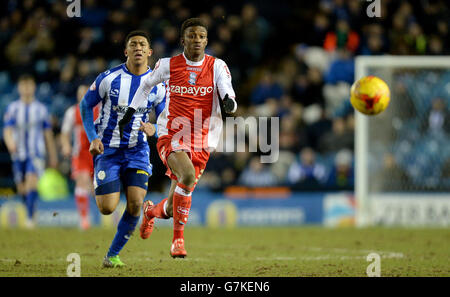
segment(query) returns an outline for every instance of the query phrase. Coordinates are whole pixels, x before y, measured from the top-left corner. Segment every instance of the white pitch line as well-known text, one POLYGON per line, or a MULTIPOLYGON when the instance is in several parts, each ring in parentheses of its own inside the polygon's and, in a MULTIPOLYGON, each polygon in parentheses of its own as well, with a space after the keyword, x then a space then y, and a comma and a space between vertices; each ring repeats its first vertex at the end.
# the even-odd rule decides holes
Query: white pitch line
POLYGON ((312 247, 305 248, 314 251, 330 251, 340 253, 361 253, 365 254, 374 253, 378 253, 383 258, 401 258, 405 257, 403 253, 399 252, 375 250, 359 249, 354 249, 336 248, 332 248, 312 247))
POLYGON ((306 247, 307 251, 308 250, 319 252, 328 252, 327 254, 315 256, 310 256, 288 257, 284 256, 262 257, 257 257, 256 260, 261 261, 293 261, 297 260, 314 261, 318 261, 334 259, 345 260, 355 260, 366 259, 367 255, 371 253, 375 253, 379 254, 381 258, 388 259, 399 258, 403 258, 406 256, 400 252, 385 251, 369 250, 364 249, 360 250, 356 250, 341 248, 333 248, 311 247, 306 247), (343 254, 351 254, 349 255, 341 255, 343 254), (329 254, 331 252, 334 254, 329 254))
MULTIPOLYGON (((320 256, 286 257, 282 257, 278 256, 274 257, 257 257, 256 260, 259 261, 301 261, 299 260, 308 261, 319 261, 335 259, 340 260, 362 260, 366 259, 366 256, 349 256, 327 255, 320 255, 320 256)), ((403 258, 403 255, 393 254, 391 255, 381 255, 381 258, 403 258)))
POLYGON ((280 256, 272 257, 257 257, 256 260, 259 261, 303 261, 320 261, 333 259, 348 260, 364 259, 366 257, 360 256, 347 256, 327 255, 322 255, 318 256, 311 256, 289 257, 278 257, 280 256))

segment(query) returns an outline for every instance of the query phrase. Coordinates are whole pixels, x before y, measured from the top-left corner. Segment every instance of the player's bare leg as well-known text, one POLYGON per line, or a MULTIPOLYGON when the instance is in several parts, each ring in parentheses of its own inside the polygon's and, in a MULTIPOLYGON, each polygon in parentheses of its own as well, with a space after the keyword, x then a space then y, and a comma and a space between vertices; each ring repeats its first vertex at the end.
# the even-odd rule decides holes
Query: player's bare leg
POLYGON ((103 215, 108 215, 114 212, 120 200, 120 192, 113 192, 115 193, 111 193, 102 195, 96 195, 96 203, 99 210, 103 215))
POLYGON ((127 209, 128 213, 134 216, 140 216, 140 211, 145 197, 148 191, 140 187, 134 186, 128 186, 126 192, 127 202, 127 206, 126 211, 127 209))
MULTIPOLYGON (((140 209, 147 191, 142 188, 134 186, 128 186, 126 193, 127 201, 127 205, 126 209, 130 215, 136 216, 140 216, 140 209)), ((101 195, 96 195, 96 202, 99 209, 102 214, 107 215, 111 214, 116 208, 120 200, 120 192, 113 193, 101 195)))
POLYGON ((184 226, 187 222, 192 201, 191 197, 195 182, 195 169, 187 153, 183 151, 175 152, 170 154, 167 160, 168 165, 177 178, 178 181, 172 195, 168 197, 169 204, 173 205, 172 210, 174 229, 172 244, 170 252, 173 257, 185 257, 187 253, 184 247, 184 226))
POLYGON ((191 160, 186 152, 182 151, 177 151, 171 153, 168 157, 167 162, 172 172, 177 176, 178 182, 183 184, 188 187, 193 187, 195 183, 195 170, 191 160))
POLYGON ((177 180, 171 180, 171 185, 168 196, 167 203, 165 210, 168 216, 173 217, 173 195, 178 182, 177 180))

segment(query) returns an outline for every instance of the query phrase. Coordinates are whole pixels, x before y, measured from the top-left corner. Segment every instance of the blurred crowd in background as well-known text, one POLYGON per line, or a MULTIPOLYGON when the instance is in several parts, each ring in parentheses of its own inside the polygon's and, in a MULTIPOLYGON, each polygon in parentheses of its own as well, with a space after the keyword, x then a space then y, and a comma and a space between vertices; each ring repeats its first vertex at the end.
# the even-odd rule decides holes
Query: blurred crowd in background
MULTIPOLYGON (((397 1, 381 0, 381 17, 369 18, 365 10, 370 2, 353 0, 287 1, 194 1, 172 0, 135 1, 131 0, 81 1, 81 18, 67 16, 67 2, 62 0, 3 0, 0 9, 0 111, 3 115, 6 104, 17 99, 16 79, 23 73, 33 74, 37 82, 37 98, 47 104, 51 113, 55 135, 59 135, 63 116, 66 109, 76 102, 76 88, 82 83, 90 85, 100 72, 124 62, 124 38, 129 31, 141 28, 150 33, 153 55, 149 62, 151 68, 158 58, 180 54, 179 31, 182 22, 189 17, 202 17, 209 26, 207 53, 223 59, 230 68, 239 106, 237 116, 251 116, 280 117, 280 153, 278 162, 266 164, 260 162, 259 152, 214 153, 197 187, 220 191, 231 185, 254 187, 265 186, 288 186, 296 190, 354 190, 354 113, 348 104, 349 89, 354 79, 354 56, 359 55, 445 55, 450 53, 449 14, 448 3, 443 0, 397 1)), ((150 191, 165 181, 165 170, 155 151, 155 139, 150 139, 155 174, 151 179, 150 191)), ((70 162, 61 157, 59 169, 68 179, 70 175, 70 162)), ((11 172, 1 171, 5 179, 11 172)), ((3 162, 7 164, 7 157, 2 157, 3 162)), ((3 154, 8 154, 2 145, 3 154)))

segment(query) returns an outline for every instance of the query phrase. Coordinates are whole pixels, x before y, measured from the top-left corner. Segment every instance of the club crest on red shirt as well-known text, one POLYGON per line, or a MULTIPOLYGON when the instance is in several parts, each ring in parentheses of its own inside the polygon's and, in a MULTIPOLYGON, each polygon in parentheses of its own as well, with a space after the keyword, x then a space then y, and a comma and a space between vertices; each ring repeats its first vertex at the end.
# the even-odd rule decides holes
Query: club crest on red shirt
POLYGON ((189 74, 189 78, 188 83, 192 85, 195 85, 196 84, 197 74, 194 72, 190 72, 189 74))

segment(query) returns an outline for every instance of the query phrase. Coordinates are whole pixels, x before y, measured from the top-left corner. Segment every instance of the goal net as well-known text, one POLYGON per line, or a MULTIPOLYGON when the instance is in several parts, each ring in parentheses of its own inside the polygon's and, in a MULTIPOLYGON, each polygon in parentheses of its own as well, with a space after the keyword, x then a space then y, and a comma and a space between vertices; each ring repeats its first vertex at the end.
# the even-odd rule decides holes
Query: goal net
POLYGON ((412 225, 441 224, 448 224, 449 219, 450 187, 450 57, 438 56, 361 56, 356 58, 355 80, 367 75, 374 75, 383 79, 390 86, 391 98, 389 106, 384 112, 376 116, 366 116, 356 112, 355 144, 356 172, 355 194, 357 203, 356 222, 357 226, 388 224, 412 225))

